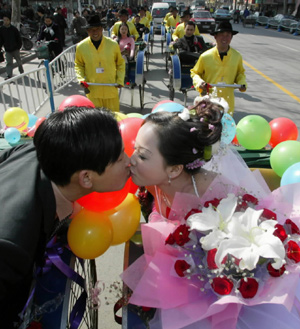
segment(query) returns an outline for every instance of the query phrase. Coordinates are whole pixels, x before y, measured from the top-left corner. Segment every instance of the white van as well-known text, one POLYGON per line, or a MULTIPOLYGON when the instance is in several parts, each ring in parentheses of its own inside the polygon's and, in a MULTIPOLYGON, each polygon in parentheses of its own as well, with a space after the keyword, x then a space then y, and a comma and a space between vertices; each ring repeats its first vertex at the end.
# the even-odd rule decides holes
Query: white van
POLYGON ((168 3, 160 2, 155 2, 157 3, 153 3, 151 11, 152 18, 153 24, 153 28, 154 32, 159 31, 161 31, 161 24, 164 18, 169 11, 169 5, 168 3))

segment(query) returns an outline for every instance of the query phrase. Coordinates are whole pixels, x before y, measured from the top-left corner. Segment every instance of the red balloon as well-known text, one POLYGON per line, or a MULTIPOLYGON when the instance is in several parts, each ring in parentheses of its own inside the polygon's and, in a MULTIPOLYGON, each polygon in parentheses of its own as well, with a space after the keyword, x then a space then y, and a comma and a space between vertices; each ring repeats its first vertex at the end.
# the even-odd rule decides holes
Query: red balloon
POLYGON ((168 100, 163 100, 161 101, 157 103, 156 103, 151 112, 152 112, 156 109, 155 108, 162 104, 171 102, 175 102, 174 101, 168 100))
POLYGON ((46 120, 46 117, 43 117, 39 118, 36 122, 34 128, 35 126, 35 132, 36 130, 43 121, 46 120))
POLYGON ((125 119, 120 121, 119 124, 121 134, 124 144, 125 152, 129 157, 133 154, 134 150, 135 141, 138 131, 140 128, 144 120, 141 118, 134 118, 130 117, 129 118, 125 118, 125 119))
POLYGON ((235 136, 231 143, 235 145, 239 145, 239 144, 236 134, 235 136))
POLYGON ((131 176, 129 179, 130 183, 130 187, 129 192, 130 193, 135 195, 139 187, 139 186, 134 183, 133 182, 131 176))
POLYGON ((91 193, 77 200, 77 201, 81 206, 90 211, 97 212, 105 211, 114 208, 123 202, 129 192, 130 186, 130 180, 128 180, 123 189, 119 191, 109 192, 100 193, 96 192, 91 193))
POLYGON ((58 109, 59 111, 63 111, 66 107, 74 106, 79 107, 86 107, 95 108, 95 106, 92 101, 90 101, 87 97, 80 95, 74 95, 67 97, 60 105, 58 109))
POLYGON ((269 122, 269 124, 271 128, 271 138, 269 142, 270 146, 274 148, 276 145, 284 141, 291 140, 297 140, 298 136, 298 130, 296 124, 291 120, 287 118, 281 117, 279 117, 269 122))

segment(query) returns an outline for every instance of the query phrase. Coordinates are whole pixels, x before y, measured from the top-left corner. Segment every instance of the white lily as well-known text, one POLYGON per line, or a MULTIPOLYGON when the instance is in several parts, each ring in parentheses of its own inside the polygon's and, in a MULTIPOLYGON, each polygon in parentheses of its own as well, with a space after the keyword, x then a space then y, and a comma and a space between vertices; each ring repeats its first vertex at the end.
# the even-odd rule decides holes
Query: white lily
POLYGON ((273 220, 269 220, 259 223, 259 218, 264 210, 255 210, 248 207, 244 213, 238 212, 234 214, 232 219, 227 228, 231 238, 223 240, 220 244, 215 258, 217 266, 220 267, 222 261, 227 254, 230 254, 240 260, 239 267, 243 269, 253 270, 258 262, 260 257, 268 258, 272 258, 276 261, 272 265, 275 269, 279 269, 285 262, 285 249, 280 239, 273 235, 277 222, 273 220))
POLYGON ((211 204, 207 208, 203 208, 202 213, 197 213, 190 216, 187 220, 187 224, 192 230, 196 230, 200 232, 206 233, 210 231, 207 235, 200 239, 201 244, 203 249, 208 250, 212 249, 217 248, 222 240, 228 236, 228 232, 227 227, 233 215, 237 205, 237 197, 232 194, 228 194, 228 196, 226 199, 222 199, 220 203, 215 210, 211 204))

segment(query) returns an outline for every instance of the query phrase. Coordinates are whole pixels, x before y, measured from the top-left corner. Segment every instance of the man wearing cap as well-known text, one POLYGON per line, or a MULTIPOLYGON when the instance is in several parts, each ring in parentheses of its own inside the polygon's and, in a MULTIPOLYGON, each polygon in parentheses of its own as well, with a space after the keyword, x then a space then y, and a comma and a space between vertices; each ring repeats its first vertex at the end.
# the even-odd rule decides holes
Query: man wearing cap
POLYGON ((88 20, 88 24, 86 27, 89 37, 83 40, 77 45, 75 57, 75 70, 78 81, 85 89, 88 98, 93 102, 96 107, 105 107, 113 111, 118 112, 119 110, 119 102, 118 87, 122 87, 124 84, 125 70, 125 63, 120 51, 120 48, 118 44, 110 38, 103 36, 103 29, 99 15, 93 15, 88 20), (117 84, 117 86, 104 86, 88 85, 88 82, 92 83, 113 84, 117 84))
MULTIPOLYGON (((235 35, 239 31, 234 31, 230 22, 223 21, 219 24, 216 29, 211 35, 213 35, 216 41, 216 46, 202 54, 193 69, 191 69, 191 75, 195 88, 200 92, 206 88, 206 84, 214 84, 218 83, 233 84, 239 84, 243 86, 239 90, 243 92, 246 91, 246 81, 245 70, 243 66, 243 60, 241 54, 236 50, 230 47, 230 43, 234 34, 235 35)), ((234 88, 218 88, 218 96, 223 98, 229 103, 229 114, 233 115, 234 109, 234 88)))
POLYGON ((22 46, 22 42, 20 33, 16 27, 11 24, 11 18, 9 13, 3 13, 3 26, 0 27, 0 50, 4 45, 6 56, 6 69, 7 77, 4 79, 6 80, 12 77, 13 69, 13 59, 15 59, 17 63, 20 74, 24 72, 20 55, 20 50, 22 46))
POLYGON ((129 29, 129 31, 130 35, 134 37, 136 41, 139 37, 139 33, 137 31, 135 26, 133 22, 129 21, 128 20, 128 11, 125 9, 121 9, 118 14, 119 14, 119 19, 121 20, 117 22, 113 25, 111 33, 111 37, 114 39, 117 38, 120 25, 123 23, 126 23, 129 29))
MULTIPOLYGON (((185 10, 180 17, 182 22, 176 28, 173 34, 172 35, 172 40, 175 41, 178 39, 183 38, 185 34, 185 28, 188 21, 190 21, 192 14, 189 10, 185 10)), ((196 24, 194 35, 199 36, 200 36, 200 33, 196 24)))
POLYGON ((178 14, 178 10, 175 6, 172 10, 171 14, 167 19, 166 24, 166 28, 168 32, 171 28, 174 28, 175 30, 177 23, 181 22, 180 21, 180 18, 178 14))

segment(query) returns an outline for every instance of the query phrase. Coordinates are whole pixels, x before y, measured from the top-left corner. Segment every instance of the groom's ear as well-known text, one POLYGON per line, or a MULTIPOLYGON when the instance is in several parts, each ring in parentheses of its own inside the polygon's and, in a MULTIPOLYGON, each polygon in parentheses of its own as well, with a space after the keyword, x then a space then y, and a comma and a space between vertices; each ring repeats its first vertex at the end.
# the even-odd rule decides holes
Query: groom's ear
POLYGON ((176 178, 182 173, 183 169, 183 165, 175 165, 170 167, 169 176, 172 179, 176 178))

